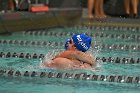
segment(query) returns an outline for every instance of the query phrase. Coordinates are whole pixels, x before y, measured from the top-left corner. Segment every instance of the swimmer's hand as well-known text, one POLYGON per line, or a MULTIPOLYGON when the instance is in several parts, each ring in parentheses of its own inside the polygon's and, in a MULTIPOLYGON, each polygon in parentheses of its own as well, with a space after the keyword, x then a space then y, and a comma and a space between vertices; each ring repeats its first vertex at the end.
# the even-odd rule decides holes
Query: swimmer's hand
POLYGON ((95 66, 96 64, 96 63, 94 56, 93 58, 91 54, 90 56, 90 54, 79 51, 76 51, 75 56, 77 59, 83 62, 90 64, 91 66, 95 66))

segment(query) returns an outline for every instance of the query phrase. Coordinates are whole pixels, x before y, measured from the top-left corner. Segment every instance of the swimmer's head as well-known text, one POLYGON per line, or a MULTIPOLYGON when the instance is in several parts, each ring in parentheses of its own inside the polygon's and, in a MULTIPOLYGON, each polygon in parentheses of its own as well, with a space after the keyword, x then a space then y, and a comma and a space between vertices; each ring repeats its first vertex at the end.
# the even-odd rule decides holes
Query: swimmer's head
POLYGON ((66 43, 65 44, 65 48, 67 51, 68 47, 69 42, 70 44, 70 39, 67 39, 66 43))
POLYGON ((68 39, 65 44, 65 49, 68 49, 68 44, 71 40, 72 39, 73 42, 76 48, 80 51, 85 52, 90 48, 92 39, 91 38, 91 37, 84 34, 76 34, 74 35, 73 35, 71 39, 68 39))

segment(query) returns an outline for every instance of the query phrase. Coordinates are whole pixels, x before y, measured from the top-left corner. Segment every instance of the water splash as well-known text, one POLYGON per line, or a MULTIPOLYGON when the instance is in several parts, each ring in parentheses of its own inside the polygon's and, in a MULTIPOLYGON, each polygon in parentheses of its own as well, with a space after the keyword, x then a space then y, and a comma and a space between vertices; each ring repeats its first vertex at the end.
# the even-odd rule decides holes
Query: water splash
POLYGON ((47 53, 42 61, 43 62, 50 62, 59 52, 60 54, 60 49, 59 51, 57 50, 51 50, 53 51, 48 51, 48 53, 47 53))
MULTIPOLYGON (((49 52, 45 55, 44 59, 40 60, 39 65, 40 69, 48 69, 48 70, 52 68, 48 68, 44 66, 44 62, 48 62, 46 63, 52 62, 52 60, 58 53, 62 52, 62 50, 54 49, 56 50, 52 50, 48 51, 49 52)), ((67 70, 69 72, 73 71, 76 72, 86 72, 90 73, 99 72, 100 71, 102 67, 102 62, 103 64, 102 60, 99 60, 96 65, 97 66, 90 69, 83 69, 85 70, 76 68, 75 69, 67 70)), ((90 55, 96 58, 97 54, 98 55, 100 51, 99 49, 98 51, 93 49, 92 47, 88 52, 90 55)))

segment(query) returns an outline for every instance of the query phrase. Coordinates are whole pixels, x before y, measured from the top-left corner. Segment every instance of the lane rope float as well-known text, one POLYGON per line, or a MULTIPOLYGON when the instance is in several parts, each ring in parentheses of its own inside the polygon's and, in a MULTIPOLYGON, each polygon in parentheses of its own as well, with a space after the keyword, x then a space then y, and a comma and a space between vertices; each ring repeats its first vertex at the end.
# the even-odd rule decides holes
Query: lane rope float
POLYGON ((140 82, 140 77, 138 76, 132 76, 116 75, 101 75, 89 74, 81 73, 83 74, 69 73, 53 72, 44 72, 28 71, 22 71, 6 70, 0 70, 0 76, 3 77, 1 76, 8 77, 30 77, 35 78, 33 77, 48 78, 54 78, 69 79, 78 80, 93 81, 97 81, 110 82, 125 83, 130 83, 139 84, 140 82))
POLYGON ((75 28, 76 30, 79 29, 86 29, 95 30, 99 30, 103 31, 106 30, 119 31, 126 31, 131 32, 129 31, 139 33, 140 31, 140 26, 135 27, 133 26, 116 26, 118 25, 114 26, 106 26, 98 25, 94 26, 84 25, 79 25, 72 28, 75 28))
MULTIPOLYGON (((97 62, 101 60, 102 62, 111 63, 126 64, 139 64, 140 62, 140 58, 134 58, 130 57, 132 58, 121 57, 123 58, 119 57, 96 57, 96 60, 97 62)), ((11 57, 15 58, 19 58, 34 59, 43 59, 45 56, 45 54, 40 54, 34 53, 30 54, 32 53, 19 53, 13 52, 15 53, 9 52, 0 52, 0 58, 13 58, 11 57)))
MULTIPOLYGON (((0 44, 7 44, 12 45, 27 46, 38 46, 42 47, 53 46, 51 47, 59 46, 63 46, 64 44, 64 42, 58 42, 44 41, 33 41, 19 40, 0 40, 0 44)), ((124 44, 92 44, 92 47, 95 49, 103 49, 118 50, 134 50, 134 51, 138 50, 139 52, 140 48, 140 45, 136 44, 128 44, 130 45, 124 44)))
MULTIPOLYGON (((136 34, 110 34, 101 32, 97 32, 93 33, 88 32, 88 33, 85 34, 92 36, 90 37, 99 38, 97 37, 102 38, 110 38, 123 39, 132 40, 136 40, 136 41, 140 40, 140 35, 136 34)), ((51 32, 47 31, 26 31, 22 33, 25 35, 36 35, 43 36, 41 35, 50 36, 71 36, 75 34, 72 32, 55 32, 49 31, 51 32)))

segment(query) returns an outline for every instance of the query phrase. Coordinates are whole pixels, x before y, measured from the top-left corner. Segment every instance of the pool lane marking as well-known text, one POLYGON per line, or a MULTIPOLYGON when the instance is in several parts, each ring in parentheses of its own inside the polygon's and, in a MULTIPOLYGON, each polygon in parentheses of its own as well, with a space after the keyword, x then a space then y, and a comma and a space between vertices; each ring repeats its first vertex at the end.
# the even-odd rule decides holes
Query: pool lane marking
POLYGON ((140 77, 138 76, 133 76, 117 75, 97 75, 93 74, 79 73, 70 73, 66 72, 68 73, 56 72, 44 72, 28 71, 20 71, 8 70, 4 70, 0 69, 0 77, 26 77, 33 78, 37 77, 44 78, 53 78, 68 79, 78 80, 93 81, 109 82, 125 83, 140 84, 140 77))
MULTIPOLYGON (((99 62, 111 63, 126 64, 139 64, 140 62, 140 58, 134 58, 130 57, 132 58, 127 57, 129 58, 123 57, 96 57, 96 61, 99 62)), ((18 58, 33 59, 42 59, 42 61, 45 57, 45 54, 31 53, 23 53, 9 52, 0 52, 0 58, 18 58)))

